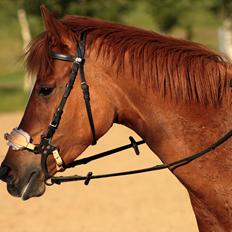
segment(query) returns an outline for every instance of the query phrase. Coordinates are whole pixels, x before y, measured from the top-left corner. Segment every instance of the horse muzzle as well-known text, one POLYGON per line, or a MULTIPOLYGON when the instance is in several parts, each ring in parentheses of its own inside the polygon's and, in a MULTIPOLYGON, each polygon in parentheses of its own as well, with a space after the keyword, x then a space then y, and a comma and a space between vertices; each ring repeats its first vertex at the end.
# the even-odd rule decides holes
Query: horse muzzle
POLYGON ((8 176, 8 174, 10 170, 10 168, 6 166, 1 166, 0 169, 0 180, 1 180, 5 181, 7 176, 8 176))

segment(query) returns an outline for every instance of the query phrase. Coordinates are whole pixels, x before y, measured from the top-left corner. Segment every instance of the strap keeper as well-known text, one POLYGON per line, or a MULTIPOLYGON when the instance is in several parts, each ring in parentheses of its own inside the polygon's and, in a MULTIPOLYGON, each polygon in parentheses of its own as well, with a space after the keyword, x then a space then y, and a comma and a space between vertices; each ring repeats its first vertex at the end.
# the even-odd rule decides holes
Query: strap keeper
POLYGON ((85 181, 84 182, 85 185, 88 185, 90 181, 93 174, 92 172, 89 172, 86 177, 85 181))
POLYGON ((57 171, 63 171, 64 170, 63 161, 60 155, 59 154, 58 149, 54 149, 56 150, 52 151, 52 153, 56 163, 56 167, 57 171))
POLYGON ((138 146, 135 140, 131 135, 129 138, 129 139, 131 142, 132 147, 134 150, 136 155, 139 155, 140 153, 138 146))
POLYGON ((52 128, 57 128, 57 123, 55 123, 54 121, 50 123, 49 126, 54 127, 52 128))
POLYGON ((26 146, 27 149, 31 151, 34 151, 36 146, 34 144, 30 143, 29 142, 26 146))

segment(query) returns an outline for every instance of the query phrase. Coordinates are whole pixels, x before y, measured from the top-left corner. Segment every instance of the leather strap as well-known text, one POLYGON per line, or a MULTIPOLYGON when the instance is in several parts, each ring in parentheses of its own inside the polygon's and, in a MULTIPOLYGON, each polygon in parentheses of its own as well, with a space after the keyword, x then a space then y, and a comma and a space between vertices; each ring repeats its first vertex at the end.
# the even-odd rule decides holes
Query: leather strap
POLYGON ((96 135, 94 123, 91 109, 90 100, 89 87, 87 84, 84 74, 84 58, 85 52, 86 34, 85 32, 80 35, 80 41, 77 47, 77 54, 76 56, 58 53, 51 51, 50 50, 49 55, 52 59, 56 59, 64 61, 73 62, 69 80, 66 86, 65 91, 58 107, 55 113, 51 122, 48 127, 47 132, 41 138, 41 142, 36 147, 35 152, 42 155, 41 161, 41 165, 45 175, 46 179, 51 177, 48 171, 47 164, 47 160, 48 156, 52 154, 56 162, 57 170, 63 170, 65 165, 63 163, 62 159, 60 155, 57 147, 51 144, 52 139, 58 127, 62 117, 64 107, 72 89, 79 70, 80 72, 81 88, 82 90, 89 122, 92 134, 92 145, 96 144, 96 135))
POLYGON ((74 62, 75 60, 75 56, 69 55, 58 53, 51 51, 50 50, 49 55, 51 58, 65 61, 74 62))
POLYGON ((73 62, 72 70, 70 76, 70 80, 66 87, 66 89, 62 99, 58 108, 53 118, 52 122, 51 122, 47 131, 46 139, 51 139, 57 128, 61 119, 61 117, 63 113, 63 109, 67 99, 70 93, 76 78, 79 69, 80 73, 81 87, 83 94, 84 99, 89 122, 92 134, 92 145, 95 145, 97 143, 96 134, 92 112, 90 102, 90 98, 89 87, 86 81, 84 73, 84 65, 85 59, 84 61, 85 49, 86 38, 86 34, 85 32, 80 34, 80 41, 77 47, 77 56, 69 55, 54 52, 52 51, 48 53, 51 58, 66 61, 73 62))
MULTIPOLYGON (((90 172, 85 176, 76 175, 70 176, 51 177, 51 184, 49 185, 56 184, 60 184, 64 182, 77 181, 84 181, 85 185, 88 185, 91 179, 99 179, 111 177, 122 176, 136 174, 154 171, 165 169, 169 168, 172 171, 179 167, 187 164, 191 162, 196 159, 197 159, 214 150, 225 142, 232 137, 232 130, 231 130, 208 147, 192 155, 186 157, 182 159, 166 164, 162 164, 142 169, 120 172, 103 174, 99 175, 95 175, 94 176, 92 172, 90 172)), ((81 164, 85 164, 89 162, 98 158, 104 157, 107 154, 101 154, 90 157, 87 157, 85 161, 84 159, 75 162, 75 165, 71 166, 73 167, 81 164)), ((117 152, 117 151, 114 152, 115 148, 112 153, 111 151, 104 152, 104 153, 111 154, 117 152)), ((140 140, 141 144, 144 142, 140 140)), ((140 142, 136 142, 137 144, 140 142)), ((120 149, 119 147, 117 150, 120 149)), ((125 148, 126 149, 129 147, 125 148)))

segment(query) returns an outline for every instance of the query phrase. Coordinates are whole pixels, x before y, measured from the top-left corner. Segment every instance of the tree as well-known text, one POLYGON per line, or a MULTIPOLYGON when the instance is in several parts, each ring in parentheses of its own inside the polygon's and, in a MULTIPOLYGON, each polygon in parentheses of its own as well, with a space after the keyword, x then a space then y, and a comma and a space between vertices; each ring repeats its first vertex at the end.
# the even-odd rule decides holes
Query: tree
MULTIPOLYGON (((75 14, 87 16, 97 17, 109 20, 116 21, 120 21, 122 15, 133 7, 133 0, 114 0, 110 1, 100 0, 9 0, 9 2, 13 4, 17 10, 19 23, 21 27, 21 31, 23 42, 23 48, 26 48, 30 40, 30 34, 35 35, 39 33, 42 29, 42 21, 37 17, 40 17, 40 5, 45 4, 49 9, 60 17, 64 16, 66 14, 75 14), (28 24, 27 18, 30 20, 28 24)), ((25 76, 24 81, 24 89, 27 90, 31 87, 30 79, 25 76)))
POLYGON ((219 18, 222 19, 223 23, 221 33, 220 42, 219 40, 220 46, 223 52, 227 53, 227 54, 231 59, 232 57, 232 1, 230 0, 204 0, 205 4, 205 6, 219 18))
POLYGON ((36 15, 40 15, 39 6, 44 3, 50 10, 56 13, 61 16, 63 16, 66 14, 75 14, 96 17, 116 21, 120 21, 122 15, 133 7, 135 1, 131 0, 107 0, 109 1, 101 0, 46 0, 24 0, 24 6, 28 13, 36 15))
POLYGON ((26 11, 28 15, 31 26, 32 35, 38 34, 42 29, 42 24, 40 24, 41 20, 38 20, 38 17, 40 17, 40 4, 44 4, 48 7, 50 11, 54 12, 58 17, 62 17, 67 14, 83 15, 84 16, 96 17, 108 20, 120 22, 123 15, 127 13, 128 11, 132 10, 135 5, 135 0, 106 0, 108 1, 102 0, 16 0, 19 1, 23 1, 23 7, 26 11))
MULTIPOLYGON (((18 18, 21 29, 21 33, 23 41, 23 49, 25 53, 27 48, 27 47, 31 40, 31 35, 29 26, 28 21, 27 19, 25 10, 23 8, 19 8, 17 14, 18 12, 18 18)), ((24 77, 24 89, 25 91, 29 91, 32 85, 31 80, 26 74, 24 77)))
POLYGON ((186 33, 186 38, 190 40, 192 39, 193 35, 193 25, 195 16, 194 14, 195 10, 201 7, 202 7, 202 1, 200 0, 177 0, 179 1, 173 0, 147 0, 148 5, 150 14, 152 15, 159 28, 163 33, 167 33, 171 31, 175 26, 179 26, 185 29, 186 33))

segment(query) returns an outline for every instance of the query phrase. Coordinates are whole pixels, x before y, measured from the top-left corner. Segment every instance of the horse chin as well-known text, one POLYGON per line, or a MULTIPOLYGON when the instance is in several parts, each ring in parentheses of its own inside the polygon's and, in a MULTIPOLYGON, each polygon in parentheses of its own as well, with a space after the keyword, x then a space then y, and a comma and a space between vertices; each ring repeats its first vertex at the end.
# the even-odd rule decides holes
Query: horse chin
POLYGON ((24 201, 29 199, 33 197, 38 197, 44 194, 46 188, 44 182, 40 176, 42 176, 37 172, 33 172, 24 184, 20 184, 18 185, 10 183, 7 183, 7 189, 8 191, 12 196, 19 197, 24 201))

